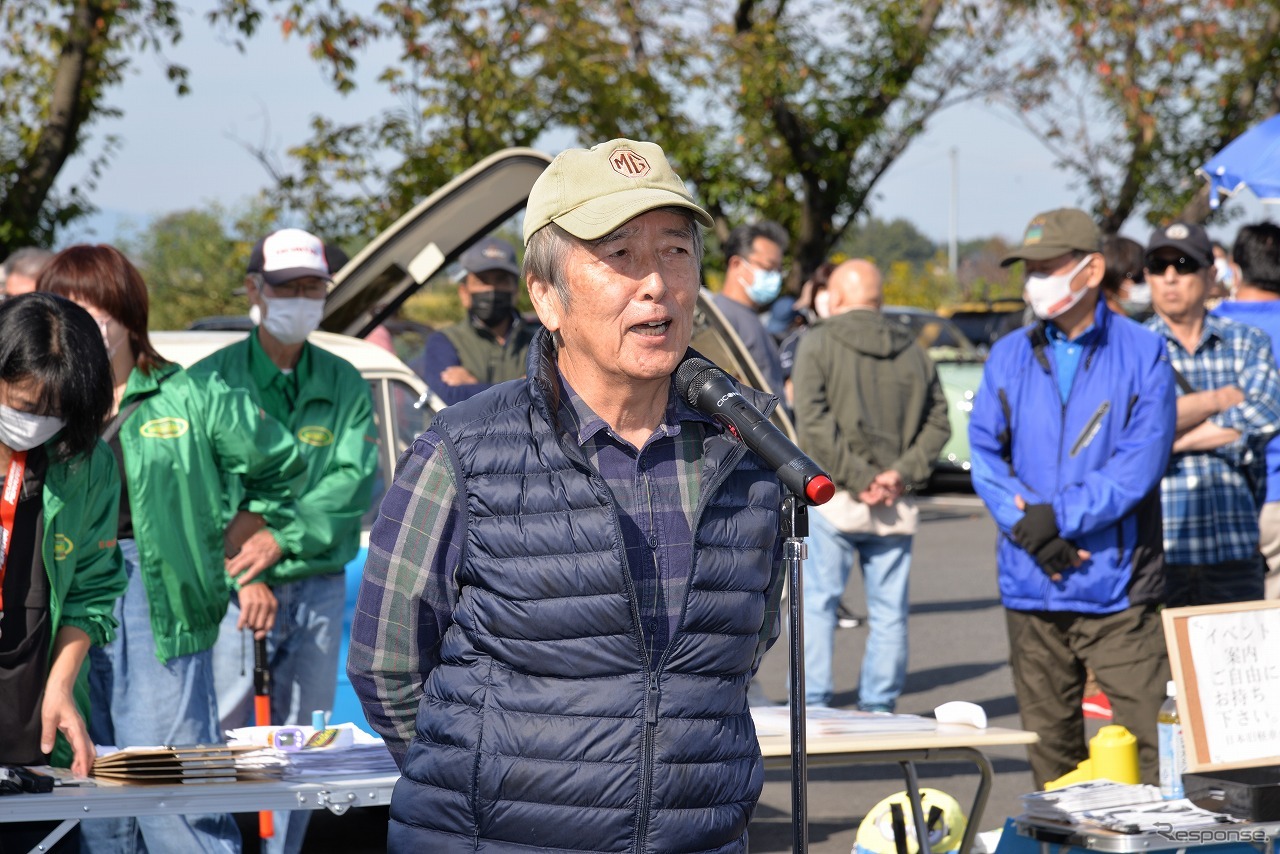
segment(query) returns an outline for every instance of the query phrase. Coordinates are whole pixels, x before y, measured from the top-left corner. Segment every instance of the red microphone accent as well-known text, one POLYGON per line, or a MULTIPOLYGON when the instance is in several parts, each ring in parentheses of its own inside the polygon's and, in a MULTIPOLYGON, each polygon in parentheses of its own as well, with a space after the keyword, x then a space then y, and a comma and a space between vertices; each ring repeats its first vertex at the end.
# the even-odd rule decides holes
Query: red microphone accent
POLYGON ((813 505, 820 505, 829 501, 834 496, 835 487, 832 481, 825 475, 818 475, 811 478, 805 486, 805 495, 813 505))

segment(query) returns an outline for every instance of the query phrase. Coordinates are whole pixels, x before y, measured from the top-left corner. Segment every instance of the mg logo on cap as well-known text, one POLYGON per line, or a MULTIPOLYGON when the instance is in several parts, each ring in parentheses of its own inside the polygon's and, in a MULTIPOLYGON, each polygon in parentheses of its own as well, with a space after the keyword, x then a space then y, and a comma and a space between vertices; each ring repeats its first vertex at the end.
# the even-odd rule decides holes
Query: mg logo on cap
POLYGON ((644 177, 650 170, 650 166, 645 158, 628 148, 620 148, 615 151, 609 160, 614 171, 625 177, 632 178, 644 177))

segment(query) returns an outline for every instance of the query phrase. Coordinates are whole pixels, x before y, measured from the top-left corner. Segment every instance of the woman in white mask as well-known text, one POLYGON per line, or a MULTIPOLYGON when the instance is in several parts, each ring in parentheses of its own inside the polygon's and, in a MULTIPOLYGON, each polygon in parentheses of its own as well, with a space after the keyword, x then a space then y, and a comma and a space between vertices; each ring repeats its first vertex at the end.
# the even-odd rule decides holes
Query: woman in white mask
MULTIPOLYGON (((292 438, 278 422, 264 416, 244 391, 231 389, 218 376, 196 377, 160 356, 148 337, 148 293, 139 271, 115 247, 80 245, 60 251, 41 275, 37 288, 68 297, 90 313, 110 359, 115 392, 109 419, 98 424, 123 473, 118 528, 111 533, 119 540, 129 584, 115 611, 121 626, 117 640, 90 654, 91 732, 95 743, 121 746, 206 744, 220 741, 211 651, 229 600, 231 583, 224 568, 230 546, 224 537, 229 521, 223 518, 224 481, 239 477, 247 492, 244 508, 262 514, 273 528, 284 525, 292 514, 295 481, 305 470, 292 438)), ((240 835, 229 814, 96 819, 82 823, 82 838, 90 852, 132 851, 139 834, 150 851, 239 851, 240 835)), ((249 626, 264 635, 274 618, 275 599, 264 584, 248 584, 240 593, 249 626)))
MULTIPOLYGON (((0 303, 0 521, 6 535, 0 539, 0 729, 0 764, 56 764, 87 775, 95 756, 87 727, 87 696, 74 688, 90 645, 105 645, 114 635, 113 605, 126 587, 115 532, 119 485, 116 465, 96 433, 111 404, 110 370, 97 328, 87 313, 66 299, 33 292, 0 303)), ((14 826, 6 825, 5 838, 21 851, 30 846, 8 837, 14 826)))

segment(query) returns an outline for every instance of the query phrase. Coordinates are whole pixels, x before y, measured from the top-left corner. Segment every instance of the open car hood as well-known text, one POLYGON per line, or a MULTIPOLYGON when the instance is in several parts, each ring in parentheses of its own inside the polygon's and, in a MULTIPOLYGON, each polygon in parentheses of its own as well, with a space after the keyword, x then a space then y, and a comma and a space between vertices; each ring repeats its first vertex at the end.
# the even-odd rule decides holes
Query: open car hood
POLYGON ((552 159, 544 153, 528 148, 509 148, 486 158, 426 198, 361 250, 334 277, 334 286, 327 297, 322 329, 363 337, 396 311, 404 301, 475 242, 525 207, 531 187, 552 159))
MULTIPOLYGON (((395 313, 401 304, 472 245, 525 207, 531 187, 553 158, 529 148, 511 148, 487 157, 423 200, 372 241, 334 275, 334 286, 327 297, 321 329, 362 338, 395 313)), ((705 289, 700 292, 696 306, 691 346, 744 384, 782 396, 782 390, 768 388, 762 374, 705 289)), ((772 420, 794 441, 796 432, 783 406, 776 408, 772 420)))

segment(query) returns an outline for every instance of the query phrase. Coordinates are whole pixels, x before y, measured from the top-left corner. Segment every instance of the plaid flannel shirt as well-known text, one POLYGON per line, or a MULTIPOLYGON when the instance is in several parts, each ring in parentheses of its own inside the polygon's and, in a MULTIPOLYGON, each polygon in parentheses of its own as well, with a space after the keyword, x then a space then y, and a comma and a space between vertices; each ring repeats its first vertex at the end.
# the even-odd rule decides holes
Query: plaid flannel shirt
POLYGON ((1154 315, 1145 326, 1164 337, 1171 365, 1198 392, 1234 385, 1244 391, 1245 401, 1208 419, 1212 424, 1240 432, 1239 439, 1211 451, 1173 454, 1161 485, 1165 558, 1170 564, 1207 565, 1247 559, 1257 552, 1259 541, 1258 514, 1265 475, 1265 443, 1280 427, 1280 382, 1268 337, 1259 329, 1207 314, 1199 345, 1189 354, 1163 319, 1154 315))
MULTIPOLYGON (((460 596, 453 577, 461 559, 460 524, 465 507, 439 435, 428 430, 403 455, 371 533, 368 557, 353 622, 347 670, 371 724, 386 740, 397 761, 402 760, 414 733, 418 704, 427 675, 439 663, 438 650, 460 596)), ((576 441, 610 488, 619 509, 619 522, 641 617, 641 635, 655 668, 679 622, 693 558, 692 526, 702 487, 702 443, 707 430, 720 430, 715 422, 687 406, 672 389, 663 422, 639 450, 618 437, 561 379, 560 418, 565 434, 576 441)), ((761 631, 761 648, 779 636, 777 613, 781 590, 781 545, 779 541, 765 624, 761 631)))

